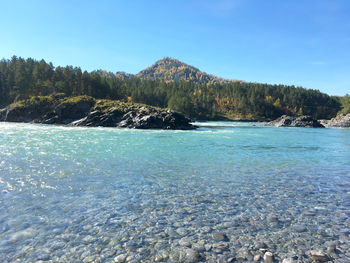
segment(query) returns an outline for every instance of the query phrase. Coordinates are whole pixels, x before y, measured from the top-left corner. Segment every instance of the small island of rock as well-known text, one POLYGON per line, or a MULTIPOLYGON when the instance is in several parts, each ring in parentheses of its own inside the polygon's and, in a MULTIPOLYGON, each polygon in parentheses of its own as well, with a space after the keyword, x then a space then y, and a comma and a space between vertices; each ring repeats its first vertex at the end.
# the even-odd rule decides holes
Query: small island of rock
POLYGON ((304 116, 294 116, 282 115, 282 116, 275 120, 268 123, 267 124, 268 126, 285 127, 298 127, 317 128, 324 128, 324 126, 318 121, 310 116, 302 115, 304 116))
POLYGON ((98 126, 109 127, 120 127, 140 129, 155 129, 186 130, 195 129, 196 127, 190 123, 190 119, 179 113, 168 110, 141 104, 123 102, 115 100, 98 100, 88 96, 65 97, 64 95, 53 95, 51 96, 35 96, 28 99, 19 101, 8 106, 0 110, 0 121, 15 122, 44 123, 42 124, 61 124, 79 126, 89 126, 94 127, 98 126))

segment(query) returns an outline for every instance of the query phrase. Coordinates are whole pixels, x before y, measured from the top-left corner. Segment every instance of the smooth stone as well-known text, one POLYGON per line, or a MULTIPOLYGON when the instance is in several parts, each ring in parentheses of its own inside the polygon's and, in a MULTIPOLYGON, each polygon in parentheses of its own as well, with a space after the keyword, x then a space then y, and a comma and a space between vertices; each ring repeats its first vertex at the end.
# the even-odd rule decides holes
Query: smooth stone
POLYGON ((30 228, 27 228, 27 229, 17 232, 12 235, 10 239, 10 242, 14 243, 20 241, 25 240, 23 239, 28 239, 32 237, 36 234, 35 230, 30 228))
POLYGON ((253 260, 253 256, 251 252, 246 248, 242 248, 238 250, 237 253, 238 258, 242 260, 248 259, 249 260, 253 260))
POLYGON ((111 249, 109 249, 105 251, 103 253, 104 258, 105 257, 109 257, 109 258, 114 256, 116 253, 116 251, 111 249))
POLYGON ((163 259, 162 255, 156 255, 154 259, 155 262, 159 262, 163 261, 163 259))
POLYGON ((257 254, 258 255, 255 255, 253 259, 255 261, 253 262, 257 262, 261 259, 261 255, 257 254))
POLYGON ((114 262, 120 263, 125 262, 125 261, 127 257, 127 255, 125 254, 121 254, 119 255, 114 258, 114 262))
POLYGON ((303 225, 297 225, 293 227, 293 230, 298 233, 301 233, 307 231, 307 228, 303 225))
POLYGON ((176 229, 176 233, 177 233, 181 236, 185 236, 187 234, 187 230, 185 228, 179 227, 181 228, 176 229))
POLYGON ((336 258, 335 263, 349 263, 349 261, 350 263, 349 258, 340 258, 338 259, 337 260, 336 258))
POLYGON ((157 262, 163 262, 167 260, 169 256, 166 252, 167 251, 162 251, 156 255, 154 261, 157 262))
POLYGON ((218 250, 227 250, 229 247, 230 246, 226 243, 216 243, 212 245, 212 248, 218 250))
POLYGON ((88 263, 95 262, 95 259, 97 259, 93 256, 88 256, 84 258, 83 261, 84 263, 88 263))
POLYGON ((136 260, 135 255, 129 255, 128 257, 127 255, 126 262, 133 262, 138 263, 137 258, 136 260))
POLYGON ((52 250, 57 250, 62 248, 67 244, 64 242, 56 242, 49 248, 52 250))
POLYGON ((214 240, 219 241, 229 241, 229 240, 226 234, 224 233, 216 232, 212 234, 214 240))
POLYGON ((210 244, 205 244, 204 247, 206 251, 210 251, 212 247, 212 245, 210 244))
POLYGON ((266 252, 264 255, 264 262, 267 263, 272 263, 274 262, 274 258, 272 253, 270 252, 266 252))
POLYGON ((312 259, 313 261, 320 262, 326 262, 330 261, 330 257, 322 251, 320 250, 310 250, 306 252, 306 255, 312 259))
POLYGON ((209 233, 211 230, 211 228, 207 226, 205 226, 201 228, 200 231, 202 233, 209 233))
POLYGON ((296 261, 292 258, 287 258, 283 259, 282 263, 295 263, 296 261))
POLYGON ((192 244, 192 249, 194 249, 199 252, 202 252, 206 251, 204 244, 197 242, 199 243, 196 243, 192 244))
POLYGON ((334 245, 327 247, 327 253, 330 254, 335 254, 336 252, 336 246, 334 245))
POLYGON ((179 236, 179 235, 175 230, 171 228, 167 228, 165 231, 166 234, 170 236, 168 237, 174 238, 179 236))
POLYGON ((178 243, 179 243, 180 246, 189 247, 191 246, 191 239, 188 237, 184 237, 180 239, 178 243))
POLYGON ((266 243, 262 242, 259 242, 255 243, 254 247, 257 249, 267 249, 267 247, 266 243))
POLYGON ((264 248, 260 248, 259 251, 263 256, 267 251, 268 250, 264 248))
POLYGON ((279 220, 277 216, 271 216, 267 217, 267 222, 271 223, 272 222, 278 222, 279 220))
POLYGON ((199 261, 199 253, 193 249, 186 249, 185 254, 185 262, 188 263, 194 263, 199 261))
POLYGON ((306 211, 303 211, 302 215, 307 216, 315 216, 316 214, 317 213, 308 210, 304 210, 306 211))
POLYGON ((37 260, 38 259, 39 260, 48 261, 51 257, 49 253, 43 252, 38 256, 37 260))

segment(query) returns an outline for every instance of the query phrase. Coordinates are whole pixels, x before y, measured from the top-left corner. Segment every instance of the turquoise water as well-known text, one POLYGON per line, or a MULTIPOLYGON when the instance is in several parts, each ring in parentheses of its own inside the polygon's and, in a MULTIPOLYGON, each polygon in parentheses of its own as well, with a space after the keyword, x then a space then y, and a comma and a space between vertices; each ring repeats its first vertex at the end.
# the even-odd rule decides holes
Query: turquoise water
POLYGON ((348 254, 350 243, 350 129, 321 129, 265 127, 258 123, 207 122, 198 124, 201 128, 195 131, 174 131, 136 130, 109 128, 86 128, 10 123, 0 123, 0 262, 36 262, 40 260, 55 262, 113 262, 118 255, 130 262, 179 262, 187 260, 186 249, 191 248, 198 252, 197 260, 206 261, 236 257, 244 250, 247 255, 241 260, 247 260, 263 247, 274 253, 277 259, 298 255, 302 257, 305 251, 311 249, 326 250, 329 245, 335 244, 342 260, 350 259, 348 254), (218 232, 226 234, 228 240, 216 240, 212 235, 218 232), (224 244, 220 247, 216 246, 218 242, 224 244))

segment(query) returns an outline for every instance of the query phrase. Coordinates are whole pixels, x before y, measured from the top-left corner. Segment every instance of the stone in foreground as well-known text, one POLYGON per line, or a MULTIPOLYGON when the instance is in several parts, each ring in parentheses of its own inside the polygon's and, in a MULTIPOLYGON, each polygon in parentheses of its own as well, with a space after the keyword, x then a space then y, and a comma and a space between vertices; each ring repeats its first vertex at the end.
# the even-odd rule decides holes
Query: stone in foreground
POLYGON ((328 262, 331 260, 329 256, 325 253, 320 250, 311 250, 306 252, 307 255, 312 261, 313 262, 317 263, 328 262))
POLYGON ((273 263, 274 261, 274 257, 272 253, 270 252, 266 252, 264 255, 264 262, 267 263, 273 263))

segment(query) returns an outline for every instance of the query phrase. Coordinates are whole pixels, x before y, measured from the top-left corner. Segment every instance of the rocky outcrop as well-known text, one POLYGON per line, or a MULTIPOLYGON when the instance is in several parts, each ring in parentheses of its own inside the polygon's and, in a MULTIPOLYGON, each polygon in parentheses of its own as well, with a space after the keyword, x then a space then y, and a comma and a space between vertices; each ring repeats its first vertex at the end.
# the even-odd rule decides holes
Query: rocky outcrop
POLYGON ((139 104, 127 103, 118 101, 96 100, 88 96, 84 96, 65 98, 51 97, 33 97, 27 100, 18 102, 0 110, 0 121, 19 122, 27 122, 49 124, 62 124, 78 126, 87 126, 94 127, 98 126, 109 127, 117 127, 141 129, 160 129, 183 130, 195 129, 196 127, 190 124, 190 119, 181 114, 172 111, 139 104))
POLYGON ((321 120, 319 121, 323 126, 328 127, 340 127, 349 128, 350 126, 350 113, 346 114, 341 114, 335 117, 330 120, 321 120))
POLYGON ((284 127, 298 127, 317 128, 324 128, 324 127, 321 123, 314 119, 310 116, 291 116, 283 115, 277 119, 268 123, 267 125, 269 126, 284 127))
POLYGON ((4 109, 0 109, 0 121, 5 121, 6 118, 7 110, 5 107, 4 109))
POLYGON ((153 108, 148 108, 144 106, 138 109, 131 109, 125 113, 117 108, 112 108, 106 112, 94 111, 90 113, 85 117, 79 120, 75 121, 70 124, 80 126, 93 126, 116 127, 128 128, 143 129, 169 129, 173 130, 178 129, 184 130, 193 129, 194 127, 188 123, 190 120, 181 114, 175 112, 169 111, 160 111, 153 108))

